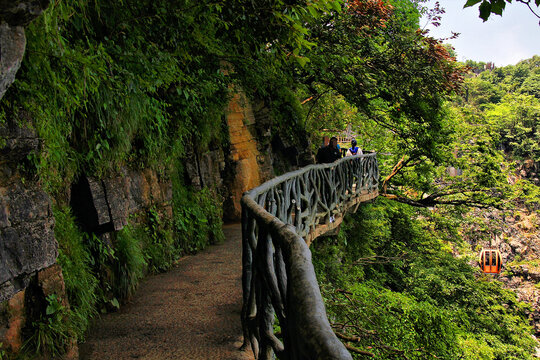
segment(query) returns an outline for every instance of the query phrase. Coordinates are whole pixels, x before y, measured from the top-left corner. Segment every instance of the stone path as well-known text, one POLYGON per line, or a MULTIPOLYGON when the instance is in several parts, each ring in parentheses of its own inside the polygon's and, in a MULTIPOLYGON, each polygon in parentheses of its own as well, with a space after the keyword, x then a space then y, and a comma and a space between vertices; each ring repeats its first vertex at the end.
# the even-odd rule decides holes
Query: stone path
POLYGON ((179 359, 253 360, 251 351, 239 351, 242 335, 240 320, 241 301, 241 230, 239 224, 224 226, 226 240, 223 244, 215 245, 196 255, 184 258, 169 272, 149 277, 144 280, 132 300, 117 312, 105 315, 95 323, 88 335, 85 343, 80 345, 80 360, 106 360, 139 359, 152 360, 179 359))

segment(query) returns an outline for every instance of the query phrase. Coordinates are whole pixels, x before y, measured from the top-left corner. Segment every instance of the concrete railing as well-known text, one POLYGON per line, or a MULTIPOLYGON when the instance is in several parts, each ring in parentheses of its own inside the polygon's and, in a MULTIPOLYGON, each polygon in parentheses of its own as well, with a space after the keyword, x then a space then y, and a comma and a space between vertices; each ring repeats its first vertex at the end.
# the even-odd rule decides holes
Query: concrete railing
POLYGON ((314 271, 308 246, 317 237, 337 228, 348 211, 356 211, 358 204, 378 197, 378 166, 375 153, 344 158, 330 164, 312 165, 276 178, 244 194, 242 201, 243 273, 242 277, 243 295, 242 321, 244 336, 244 347, 250 344, 257 359, 272 359, 274 352, 279 359, 353 359, 345 347, 337 338, 331 329, 314 271), (278 324, 274 324, 277 316, 278 324))

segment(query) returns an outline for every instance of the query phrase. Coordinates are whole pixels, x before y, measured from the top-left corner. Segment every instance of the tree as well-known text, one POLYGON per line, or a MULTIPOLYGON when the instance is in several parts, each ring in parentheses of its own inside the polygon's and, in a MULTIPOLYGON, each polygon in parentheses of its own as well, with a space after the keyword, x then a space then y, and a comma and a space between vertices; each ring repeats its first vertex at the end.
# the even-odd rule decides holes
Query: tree
MULTIPOLYGON (((502 15, 507 3, 511 3, 513 0, 467 0, 464 7, 469 7, 474 6, 479 3, 479 17, 485 21, 489 18, 491 14, 502 15)), ((540 5, 540 0, 516 0, 516 2, 521 3, 527 6, 534 15, 540 19, 540 14, 537 9, 533 8, 535 4, 538 8, 540 5)))
POLYGON ((520 92, 526 94, 535 96, 538 99, 540 99, 540 73, 535 73, 537 74, 532 74, 531 76, 524 80, 520 88, 520 92))
POLYGON ((540 101, 534 97, 529 95, 513 94, 507 94, 499 104, 495 104, 488 106, 485 112, 486 119, 489 121, 491 127, 499 133, 501 145, 516 157, 522 159, 532 159, 537 162, 540 162, 540 101))
MULTIPOLYGON (((463 79, 464 70, 449 54, 441 43, 416 30, 410 18, 416 9, 409 3, 395 2, 393 6, 375 1, 351 2, 342 13, 327 18, 322 24, 312 28, 312 36, 318 40, 318 46, 308 55, 312 63, 301 74, 309 89, 315 93, 321 89, 331 89, 356 107, 364 121, 376 123, 379 127, 378 136, 385 139, 383 148, 376 149, 389 155, 381 159, 381 170, 387 175, 383 184, 383 194, 401 202, 424 207, 446 204, 480 206, 501 205, 501 190, 498 186, 504 187, 505 172, 501 166, 502 155, 496 151, 491 138, 463 138, 464 131, 459 128, 457 119, 451 116, 444 104, 451 94, 458 90, 463 79), (458 177, 449 176, 446 171, 447 166, 453 166, 468 170, 458 177), (455 155, 458 148, 469 146, 466 154, 455 155)), ((483 83, 488 86, 493 86, 488 82, 483 83)))

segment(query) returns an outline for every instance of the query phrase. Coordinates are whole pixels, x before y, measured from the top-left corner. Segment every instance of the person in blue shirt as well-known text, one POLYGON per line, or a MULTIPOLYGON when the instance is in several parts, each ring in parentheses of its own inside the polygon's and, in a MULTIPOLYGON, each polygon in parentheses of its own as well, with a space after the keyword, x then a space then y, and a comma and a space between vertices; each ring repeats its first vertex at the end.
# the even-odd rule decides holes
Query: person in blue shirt
POLYGON ((357 146, 357 141, 354 139, 353 138, 351 142, 351 146, 347 151, 346 156, 351 156, 359 154, 361 155, 363 154, 362 150, 358 147, 357 146))

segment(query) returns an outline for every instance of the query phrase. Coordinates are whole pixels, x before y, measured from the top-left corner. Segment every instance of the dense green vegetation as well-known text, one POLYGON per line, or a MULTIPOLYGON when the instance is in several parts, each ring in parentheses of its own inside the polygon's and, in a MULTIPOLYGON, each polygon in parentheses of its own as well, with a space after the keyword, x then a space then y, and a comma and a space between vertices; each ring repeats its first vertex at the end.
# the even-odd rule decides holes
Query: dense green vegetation
POLYGON ((467 257, 454 258, 449 242, 459 243, 460 236, 446 216, 434 216, 430 211, 412 207, 380 198, 375 203, 363 206, 353 219, 348 219, 339 237, 318 239, 312 246, 313 257, 334 330, 355 349, 375 354, 377 359, 532 359, 536 342, 532 337, 527 315, 527 306, 517 301, 514 293, 501 287, 501 283, 483 275, 469 265, 467 257))
POLYGON ((540 132, 539 128, 540 110, 540 56, 534 56, 533 58, 521 61, 517 64, 495 69, 491 71, 483 71, 483 64, 471 62, 468 64, 479 73, 478 76, 471 76, 465 83, 465 96, 456 101, 463 115, 472 121, 484 125, 495 133, 496 145, 510 154, 512 158, 522 160, 531 159, 537 162, 540 161, 540 132))
POLYGON ((233 86, 241 86, 251 99, 270 109, 272 136, 288 137, 293 144, 307 130, 316 149, 324 128, 343 130, 349 123, 358 134, 359 147, 378 152, 385 198, 362 209, 337 239, 317 240, 314 250, 318 274, 335 329, 355 347, 376 354, 379 358, 508 359, 529 359, 533 346, 523 304, 496 282, 478 275, 464 260, 452 257, 451 246, 461 246, 458 230, 466 211, 462 206, 509 208, 517 204, 529 211, 537 211, 540 198, 538 187, 523 179, 509 185, 507 178, 524 159, 540 160, 540 76, 537 56, 512 67, 485 71, 480 63, 458 64, 444 45, 417 29, 423 1, 395 0, 315 1, 249 0, 199 1, 80 0, 54 3, 27 30, 27 52, 17 80, 0 103, 0 121, 33 127, 43 143, 43 150, 30 156, 24 172, 36 178, 54 199, 55 229, 70 307, 66 308, 56 296, 49 297, 41 318, 33 324, 24 349, 29 354, 59 355, 66 350, 72 337, 82 340, 92 318, 102 311, 114 310, 132 294, 143 275, 169 269, 179 257, 221 240, 222 207, 214 188, 196 191, 185 183, 187 148, 200 152, 219 147, 228 149, 228 136, 222 117, 233 86), (172 217, 153 206, 129 220, 128 225, 108 238, 81 231, 65 196, 70 185, 82 176, 105 177, 127 167, 133 169, 151 168, 173 183, 172 217), (449 166, 461 169, 460 176, 449 176, 449 166), (467 73, 466 64, 481 74, 467 73))
POLYGON ((342 130, 351 124, 361 147, 379 152, 379 162, 386 180, 385 197, 363 207, 346 221, 339 236, 318 239, 312 246, 314 262, 333 328, 358 359, 371 355, 381 359, 532 359, 536 343, 531 336, 528 305, 518 302, 514 293, 503 288, 503 284, 471 267, 476 255, 463 238, 472 237, 486 241, 499 230, 485 223, 481 210, 470 211, 470 207, 484 209, 496 207, 504 211, 516 211, 533 216, 540 207, 540 189, 536 180, 516 175, 525 163, 538 163, 540 120, 536 78, 540 69, 536 55, 515 65, 490 70, 485 63, 471 62, 464 64, 469 68, 460 91, 447 98, 440 108, 446 143, 437 145, 441 158, 427 156, 410 161, 411 151, 398 145, 401 140, 393 131, 386 131, 356 103, 349 100, 345 93, 327 92, 311 110, 307 123, 316 140, 322 135, 325 115, 335 114, 328 128, 342 130), (479 230, 474 234, 466 233, 474 226, 479 230), (458 170, 450 173, 449 165, 458 170))

